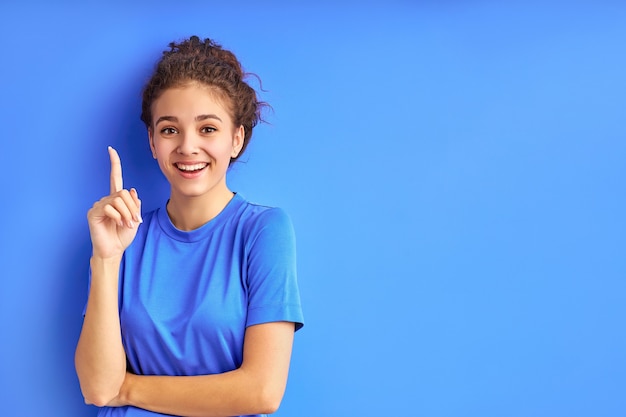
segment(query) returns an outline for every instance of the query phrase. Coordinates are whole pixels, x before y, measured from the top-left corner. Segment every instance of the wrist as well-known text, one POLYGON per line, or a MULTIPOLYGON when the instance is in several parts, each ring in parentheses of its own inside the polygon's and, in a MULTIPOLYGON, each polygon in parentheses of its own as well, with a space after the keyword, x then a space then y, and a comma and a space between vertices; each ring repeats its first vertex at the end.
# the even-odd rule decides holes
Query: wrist
POLYGON ((115 277, 114 281, 117 286, 121 261, 121 256, 117 257, 100 257, 96 255, 92 255, 90 262, 90 266, 92 282, 92 287, 98 282, 110 282, 115 277), (110 277, 110 279, 105 279, 103 280, 96 277, 110 277))
POLYGON ((92 266, 97 265, 107 266, 108 265, 113 266, 121 264, 122 254, 110 256, 104 256, 95 252, 91 256, 90 262, 92 266))

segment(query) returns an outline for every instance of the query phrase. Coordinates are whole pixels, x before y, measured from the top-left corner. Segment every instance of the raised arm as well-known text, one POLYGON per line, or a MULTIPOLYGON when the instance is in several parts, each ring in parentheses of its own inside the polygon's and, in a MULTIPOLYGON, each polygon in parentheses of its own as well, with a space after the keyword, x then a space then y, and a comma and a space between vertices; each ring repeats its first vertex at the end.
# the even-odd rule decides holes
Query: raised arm
POLYGON ((121 339, 121 335, 118 304, 118 287, 120 263, 124 251, 135 237, 140 220, 140 202, 136 190, 127 191, 123 188, 122 173, 120 158, 114 148, 108 148, 111 163, 110 186, 110 194, 94 204, 88 213, 88 219, 93 250, 90 262, 91 276, 89 296, 82 329, 75 354, 75 365, 81 388, 86 403, 103 406, 117 396, 124 380, 126 371, 126 358, 121 339))
POLYGON ((236 415, 261 414, 270 414, 277 410, 285 391, 294 336, 294 322, 271 322, 248 327, 245 336, 243 362, 240 368, 223 374, 196 376, 142 376, 127 374, 119 396, 108 405, 115 406, 130 405, 161 413, 193 417, 220 417, 236 415))

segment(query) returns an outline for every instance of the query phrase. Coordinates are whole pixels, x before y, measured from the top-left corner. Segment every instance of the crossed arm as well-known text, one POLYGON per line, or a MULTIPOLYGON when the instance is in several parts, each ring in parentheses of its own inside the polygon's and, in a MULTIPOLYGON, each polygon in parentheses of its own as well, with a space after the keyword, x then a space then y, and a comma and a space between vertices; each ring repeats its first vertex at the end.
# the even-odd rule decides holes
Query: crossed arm
POLYGON ((185 377, 155 376, 141 376, 127 374, 119 394, 109 405, 130 405, 162 413, 175 415, 211 417, 254 414, 269 414, 276 411, 282 399, 286 384, 294 332, 294 324, 287 322, 276 322, 252 326, 247 329, 245 337, 243 363, 240 368, 223 374, 185 377))
POLYGON ((126 373, 126 359, 121 340, 117 301, 117 280, 109 278, 111 274, 117 274, 119 263, 92 258, 92 281, 85 319, 76 352, 76 367, 85 401, 98 406, 120 406, 129 405, 161 413, 192 417, 197 416, 210 417, 270 413, 276 411, 282 399, 286 385, 294 334, 294 324, 290 322, 273 322, 248 327, 245 334, 242 365, 238 369, 221 374, 194 376, 143 376, 126 373))

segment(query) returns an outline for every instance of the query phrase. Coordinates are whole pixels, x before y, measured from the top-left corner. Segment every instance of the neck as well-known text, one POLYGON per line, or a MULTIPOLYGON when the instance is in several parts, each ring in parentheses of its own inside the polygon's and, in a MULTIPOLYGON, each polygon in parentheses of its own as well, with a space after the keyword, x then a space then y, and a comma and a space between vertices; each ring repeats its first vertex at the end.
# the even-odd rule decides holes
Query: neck
POLYGON ((170 199, 167 205, 167 212, 174 226, 180 230, 187 231, 194 230, 202 226, 217 216, 225 207, 235 195, 227 188, 226 188, 216 195, 191 197, 171 194, 170 199))

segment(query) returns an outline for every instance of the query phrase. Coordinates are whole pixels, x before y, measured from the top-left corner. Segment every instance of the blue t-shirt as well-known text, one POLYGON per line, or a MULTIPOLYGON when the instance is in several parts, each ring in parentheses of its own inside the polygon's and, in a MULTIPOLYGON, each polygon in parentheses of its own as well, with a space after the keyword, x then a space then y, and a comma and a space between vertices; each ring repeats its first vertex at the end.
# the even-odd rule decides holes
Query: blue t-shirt
MULTIPOLYGON (((201 375, 222 373, 236 369, 242 364, 244 334, 247 326, 274 321, 294 321, 296 330, 304 325, 296 276, 295 237, 290 220, 283 210, 249 203, 240 194, 236 194, 225 208, 213 219, 198 229, 189 232, 178 230, 171 222, 164 206, 146 215, 135 239, 125 252, 120 271, 120 317, 123 343, 131 371, 142 375, 201 375)), ((154 416, 159 414, 131 407, 105 408, 100 409, 99 416, 154 416)))

